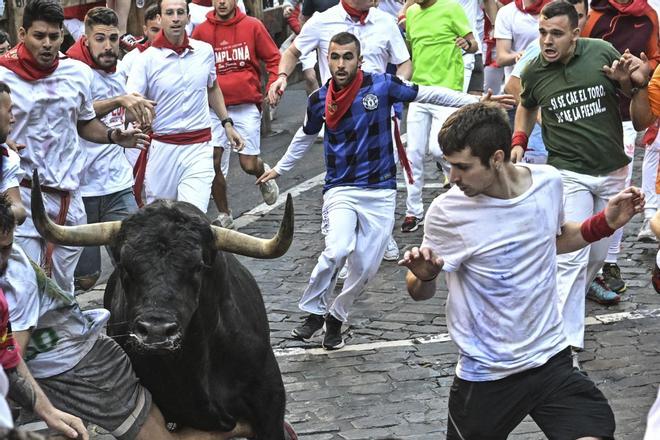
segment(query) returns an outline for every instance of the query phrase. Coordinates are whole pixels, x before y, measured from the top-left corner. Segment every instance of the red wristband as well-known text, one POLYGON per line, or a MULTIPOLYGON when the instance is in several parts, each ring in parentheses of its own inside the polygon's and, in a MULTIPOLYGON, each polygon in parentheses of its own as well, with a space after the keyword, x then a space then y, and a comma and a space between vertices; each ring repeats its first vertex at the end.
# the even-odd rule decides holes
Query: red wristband
POLYGON ((585 241, 592 243, 600 240, 603 238, 611 236, 615 231, 607 224, 604 210, 585 220, 582 224, 580 230, 585 241))
POLYGON ((512 147, 518 145, 522 147, 524 151, 527 151, 528 140, 528 136, 525 132, 521 131, 515 131, 513 134, 511 144, 512 147))

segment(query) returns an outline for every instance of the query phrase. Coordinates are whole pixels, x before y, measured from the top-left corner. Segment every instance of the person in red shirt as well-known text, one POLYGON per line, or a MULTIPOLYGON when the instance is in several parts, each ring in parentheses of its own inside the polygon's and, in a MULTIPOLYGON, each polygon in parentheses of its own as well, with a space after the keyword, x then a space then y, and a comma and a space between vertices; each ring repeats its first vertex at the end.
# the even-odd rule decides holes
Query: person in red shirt
MULTIPOLYGON (((229 147, 225 137, 223 126, 228 123, 234 125, 239 134, 245 139, 245 146, 240 152, 239 160, 241 167, 246 173, 258 177, 271 168, 260 159, 260 133, 261 107, 264 97, 261 85, 261 62, 265 64, 269 76, 267 89, 276 78, 280 57, 279 50, 263 24, 258 19, 248 16, 236 7, 236 0, 214 0, 214 10, 207 14, 207 20, 194 29, 193 38, 209 43, 214 48, 218 83, 223 93, 229 117, 221 122, 211 113, 213 126, 214 162, 216 176, 213 183, 212 194, 220 214, 214 222, 220 226, 228 228, 233 227, 233 221, 227 202, 225 177, 228 165, 229 147)), ((273 181, 260 184, 260 189, 265 202, 272 205, 276 200, 280 190, 273 181)))

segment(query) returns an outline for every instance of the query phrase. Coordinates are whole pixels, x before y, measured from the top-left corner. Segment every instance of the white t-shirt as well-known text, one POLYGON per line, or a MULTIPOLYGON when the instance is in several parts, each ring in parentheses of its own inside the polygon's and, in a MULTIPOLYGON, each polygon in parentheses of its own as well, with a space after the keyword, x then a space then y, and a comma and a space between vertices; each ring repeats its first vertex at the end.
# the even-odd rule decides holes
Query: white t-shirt
POLYGON ((117 66, 117 71, 122 77, 125 84, 128 79, 129 74, 135 62, 140 56, 141 52, 137 49, 134 49, 129 52, 125 54, 121 61, 117 66))
MULTIPOLYGON (((20 167, 20 159, 17 153, 5 146, 1 146, 0 148, 6 150, 8 155, 3 157, 2 166, 2 179, 0 179, 0 193, 3 193, 10 188, 18 186, 23 177, 23 173, 20 167)), ((2 154, 1 150, 0 154, 2 154)))
POLYGON ((456 0, 463 8, 465 12, 471 27, 472 27, 472 32, 478 46, 477 54, 482 53, 481 40, 479 31, 478 26, 478 22, 479 16, 483 14, 481 10, 480 4, 480 0, 456 0))
POLYGON ((60 289, 40 271, 38 275, 22 249, 14 243, 6 273, 0 279, 0 286, 4 291, 10 311, 10 320, 13 331, 24 331, 32 328, 31 337, 23 357, 35 379, 51 377, 73 368, 92 348, 110 315, 106 309, 82 311, 75 300, 73 294, 64 292, 60 289))
POLYGON ((208 88, 213 86, 216 80, 215 58, 212 47, 207 43, 189 38, 189 43, 193 50, 187 49, 179 56, 172 49, 150 47, 136 58, 129 74, 126 88, 127 92, 137 92, 149 99, 157 102, 155 118, 152 125, 154 134, 173 134, 190 132, 211 127, 208 93, 208 88))
POLYGON ((425 232, 422 246, 431 248, 437 255, 443 257, 449 294, 447 300, 447 324, 450 335, 459 347, 459 358, 455 374, 462 379, 472 381, 492 381, 545 364, 549 359, 567 346, 558 305, 558 296, 556 288, 556 238, 564 222, 562 181, 559 172, 551 166, 525 164, 532 174, 532 186, 524 193, 513 199, 497 199, 483 195, 468 197, 456 186, 434 200, 428 210, 425 221, 425 232))
POLYGON ((398 17, 399 13, 403 7, 404 3, 402 0, 380 0, 378 3, 378 9, 390 15, 398 21, 398 17))
POLYGON ((77 125, 78 121, 88 121, 95 117, 91 95, 92 70, 82 62, 68 58, 60 59, 58 68, 48 77, 35 81, 26 81, 5 67, 0 67, 0 79, 10 87, 15 121, 10 137, 18 143, 27 146, 19 152, 21 160, 21 168, 27 176, 31 176, 33 169, 38 168, 42 185, 70 191, 78 189, 80 182, 80 176, 84 163, 84 153, 78 141, 77 125))
POLYGON ((526 49, 523 55, 514 66, 510 75, 520 79, 523 70, 527 64, 538 56, 539 56, 541 52, 539 43, 537 41, 533 41, 526 49))
MULTIPOLYGON (((100 144, 89 142, 81 138, 80 143, 85 149, 86 155, 85 166, 82 173, 80 190, 83 197, 101 196, 114 193, 132 187, 133 183, 132 168, 125 156, 123 148, 115 144, 100 144)), ((93 69, 92 98, 96 101, 112 98, 126 94, 123 75, 119 72, 107 73, 101 70, 93 69)), ((103 123, 110 128, 118 128, 123 129, 125 124, 125 111, 124 107, 120 107, 100 118, 103 123)))
MULTIPOLYGON (((506 39, 511 40, 511 50, 518 52, 522 52, 534 41, 539 39, 539 34, 538 15, 533 16, 522 12, 516 7, 515 2, 511 2, 498 10, 494 28, 494 39, 506 39)), ((512 69, 512 66, 506 66, 505 71, 508 77, 512 69)))
POLYGON ((350 32, 357 37, 361 45, 361 54, 363 58, 362 70, 371 73, 385 73, 388 62, 397 65, 409 60, 410 56, 402 36, 394 18, 390 15, 376 8, 370 8, 364 25, 353 21, 340 3, 323 12, 314 14, 305 24, 293 43, 300 52, 305 55, 319 48, 320 52, 318 57, 320 74, 323 85, 331 77, 327 60, 330 39, 339 32, 350 32))

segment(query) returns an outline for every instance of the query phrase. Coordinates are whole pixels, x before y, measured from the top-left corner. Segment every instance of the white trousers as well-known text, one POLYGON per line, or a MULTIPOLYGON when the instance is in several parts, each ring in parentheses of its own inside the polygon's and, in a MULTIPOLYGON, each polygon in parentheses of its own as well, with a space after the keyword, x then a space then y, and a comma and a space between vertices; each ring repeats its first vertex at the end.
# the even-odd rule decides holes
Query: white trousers
POLYGON ((449 165, 444 158, 441 147, 438 143, 438 134, 443 124, 450 115, 455 112, 458 108, 438 106, 430 104, 410 102, 407 116, 407 146, 406 151, 413 173, 414 183, 410 184, 406 178, 407 197, 406 202, 406 215, 422 218, 424 214, 424 207, 422 201, 422 192, 424 184, 424 162, 426 154, 430 152, 436 162, 440 162, 446 174, 449 174, 449 165))
MULTIPOLYGON (((17 228, 15 234, 16 242, 26 253, 29 258, 43 267, 45 263, 46 248, 47 244, 36 229, 32 220, 31 205, 30 199, 32 191, 28 188, 21 187, 20 191, 23 204, 27 211, 27 217, 24 223, 17 228)), ((52 271, 51 278, 62 290, 74 294, 74 272, 83 249, 79 247, 55 245, 52 254, 52 271)), ((80 192, 76 191, 71 194, 71 199, 65 223, 68 226, 78 225, 88 223, 82 199, 80 192)), ((47 215, 52 219, 56 219, 60 210, 61 199, 59 195, 42 192, 47 215)))
POLYGON ((145 190, 148 204, 158 199, 167 199, 188 202, 194 205, 203 212, 207 211, 213 178, 215 174, 213 166, 213 148, 210 142, 206 142, 189 145, 174 145, 153 140, 149 148, 149 153, 145 175, 145 190))
MULTIPOLYGON (((632 179, 635 144, 637 133, 633 126, 632 121, 623 121, 623 132, 624 150, 626 154, 631 160, 630 165, 629 163, 627 178, 624 187, 630 186, 632 179)), ((623 236, 623 228, 620 228, 613 234, 605 261, 609 263, 616 263, 621 249, 621 243, 623 236)))
MULTIPOLYGON (((557 255, 557 282, 559 298, 559 310, 563 317, 564 328, 569 344, 575 347, 583 347, 584 334, 585 294, 590 283, 595 277, 604 262, 611 239, 605 238, 573 253, 557 255)), ((564 213, 566 222, 581 222, 605 208, 609 199, 615 195, 623 189, 628 175, 628 165, 605 176, 592 176, 564 170, 560 170, 562 177, 564 192, 564 213)))
POLYGON ((377 272, 381 262, 393 227, 396 196, 396 190, 388 189, 363 189, 355 187, 335 187, 324 193, 322 231, 325 235, 325 248, 312 272, 308 285, 299 302, 299 307, 302 311, 319 315, 330 313, 336 318, 345 323, 348 319, 350 307, 363 291, 367 283, 377 272), (339 271, 346 261, 348 262, 348 275, 344 282, 342 290, 336 298, 332 298, 339 271))
POLYGON ((650 144, 646 146, 644 156, 642 167, 642 189, 645 196, 645 204, 644 219, 651 219, 654 215, 658 207, 657 204, 656 181, 660 159, 660 136, 657 136, 655 140, 650 144))

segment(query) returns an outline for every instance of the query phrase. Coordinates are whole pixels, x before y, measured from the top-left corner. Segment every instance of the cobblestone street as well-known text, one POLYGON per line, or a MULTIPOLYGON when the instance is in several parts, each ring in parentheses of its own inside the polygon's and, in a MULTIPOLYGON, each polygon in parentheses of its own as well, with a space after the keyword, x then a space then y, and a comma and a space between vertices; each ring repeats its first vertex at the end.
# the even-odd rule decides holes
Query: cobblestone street
MULTIPOLYGON (((420 439, 445 438, 448 396, 458 351, 447 335, 444 308, 447 290, 443 288, 432 300, 416 303, 407 296, 404 284, 405 271, 393 262, 385 262, 354 307, 346 337, 347 347, 334 353, 321 350, 321 337, 308 344, 292 340, 289 335, 292 328, 301 322, 303 315, 297 308, 297 303, 323 245, 320 229, 321 186, 313 186, 295 197, 296 225, 293 245, 286 255, 276 260, 254 260, 242 257, 261 286, 269 315, 272 344, 276 352, 288 394, 287 417, 304 440, 361 439, 420 439)), ((636 242, 636 235, 642 219, 640 215, 627 226, 619 264, 628 286, 619 305, 605 308, 587 300, 586 347, 580 358, 584 369, 610 400, 616 417, 618 439, 637 440, 642 438, 647 413, 656 395, 660 376, 660 297, 650 285, 650 274, 657 245, 636 242)), ((249 213, 238 220, 242 232, 262 236, 273 235, 284 209, 280 206, 262 215, 249 213)), ((423 230, 403 235, 398 228, 405 210, 405 185, 399 184, 395 237, 401 250, 421 242, 423 230)), ((439 173, 429 161, 424 195, 426 206, 440 192, 439 173)), ((545 438, 531 419, 526 419, 510 438, 521 440, 545 438)), ((104 285, 78 298, 84 307, 99 306, 104 285)), ((638 151, 636 170, 640 169, 642 151, 638 151)))

